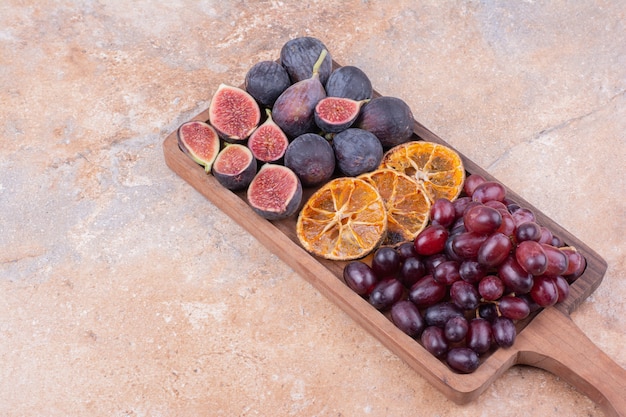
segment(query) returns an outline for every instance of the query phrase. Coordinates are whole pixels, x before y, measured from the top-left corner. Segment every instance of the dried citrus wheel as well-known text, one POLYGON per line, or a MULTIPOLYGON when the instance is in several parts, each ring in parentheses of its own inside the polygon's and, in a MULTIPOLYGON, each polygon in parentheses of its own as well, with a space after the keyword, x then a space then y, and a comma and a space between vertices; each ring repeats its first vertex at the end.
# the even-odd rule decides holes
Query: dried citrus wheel
POLYGON ((322 186, 307 200, 298 217, 296 228, 297 235, 303 247, 311 253, 324 258, 334 260, 349 260, 364 257, 378 246, 385 238, 387 227, 387 216, 383 200, 375 187, 364 180, 352 177, 341 177, 332 180, 322 186))
POLYGON ((387 236, 382 243, 386 245, 395 245, 402 242, 411 241, 425 228, 429 219, 429 213, 431 204, 429 198, 425 194, 421 186, 413 179, 407 175, 393 169, 379 169, 363 174, 356 178, 365 180, 376 187, 383 200, 387 212, 388 222, 387 236))
POLYGON ((393 147, 385 154, 379 168, 389 168, 402 172, 415 179, 421 186, 430 199, 431 203, 440 198, 445 198, 452 201, 457 198, 462 190, 465 174, 464 165, 459 155, 449 147, 439 144, 423 141, 411 141, 393 147))

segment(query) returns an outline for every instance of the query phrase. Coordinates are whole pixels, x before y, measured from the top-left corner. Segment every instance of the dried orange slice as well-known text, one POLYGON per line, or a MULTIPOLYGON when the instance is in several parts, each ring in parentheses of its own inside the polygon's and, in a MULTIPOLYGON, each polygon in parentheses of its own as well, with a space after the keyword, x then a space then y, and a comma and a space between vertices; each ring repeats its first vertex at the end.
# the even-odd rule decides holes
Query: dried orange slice
POLYGON ((465 177, 465 169, 461 158, 455 151, 448 147, 440 144, 424 141, 412 141, 395 146, 385 153, 379 168, 387 168, 399 171, 414 179, 422 186, 425 193, 430 199, 431 203, 440 198, 445 198, 453 201, 458 197, 462 190, 465 177))
POLYGON ((376 188, 364 180, 352 177, 341 177, 332 180, 322 186, 307 200, 298 217, 296 228, 297 235, 303 247, 312 254, 331 260, 349 260, 363 257, 378 247, 385 237, 387 228, 387 216, 383 201, 376 188))
POLYGON ((388 228, 386 237, 382 244, 393 245, 407 241, 412 241, 426 226, 428 222, 431 203, 420 185, 406 174, 392 169, 379 169, 356 177, 367 181, 376 187, 384 202, 388 218, 388 228))

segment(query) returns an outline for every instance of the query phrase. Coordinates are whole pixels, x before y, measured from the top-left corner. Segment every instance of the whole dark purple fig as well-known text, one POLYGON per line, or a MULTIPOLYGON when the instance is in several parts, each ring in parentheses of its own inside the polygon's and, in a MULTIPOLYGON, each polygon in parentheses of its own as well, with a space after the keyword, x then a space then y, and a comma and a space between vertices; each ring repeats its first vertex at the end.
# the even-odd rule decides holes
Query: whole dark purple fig
POLYGON ((332 144, 335 155, 337 166, 342 173, 348 176, 357 176, 375 169, 379 166, 383 157, 383 148, 379 140, 373 133, 357 128, 349 128, 335 135, 332 144))
POLYGON ((294 138, 303 134, 314 131, 316 128, 314 116, 314 111, 315 107, 320 100, 326 97, 324 88, 319 78, 319 67, 327 55, 327 51, 324 48, 313 68, 313 72, 311 77, 297 82, 288 88, 278 97, 273 106, 272 111, 273 118, 276 123, 289 137, 294 138))
POLYGON ((245 189, 251 182, 257 171, 257 162, 250 151, 245 145, 237 144, 227 144, 219 153, 212 167, 212 174, 224 187, 234 191, 245 189))
POLYGON ((247 73, 245 79, 245 88, 248 93, 257 100, 260 105, 267 107, 271 107, 275 101, 291 84, 289 76, 285 68, 276 61, 261 61, 252 66, 247 73))
MULTIPOLYGON (((311 78, 313 72, 313 68, 323 49, 328 51, 328 49, 321 40, 313 37, 300 37, 289 40, 285 43, 281 49, 280 54, 280 63, 286 70, 293 84, 303 80, 311 78)), ((332 71, 332 59, 330 54, 327 54, 320 65, 319 72, 320 80, 323 86, 328 79, 332 71)))
POLYGON ((355 121, 359 115, 360 110, 365 101, 356 101, 348 98, 336 97, 326 97, 319 101, 315 107, 314 112, 314 117, 316 125, 324 132, 329 133, 338 133, 350 127, 355 121))
POLYGON ((325 138, 314 133, 307 133, 297 137, 291 142, 287 148, 284 158, 284 164, 295 172, 300 179, 302 185, 306 187, 318 185, 329 180, 333 174, 335 167, 335 156, 332 147, 325 138))
POLYGON ((266 108, 267 117, 266 121, 255 130, 249 138, 247 144, 256 159, 261 162, 275 162, 279 160, 283 157, 289 143, 288 138, 280 128, 273 120, 270 111, 266 108))
POLYGON ((177 131, 178 142, 179 148, 193 160, 205 168, 205 172, 211 172, 212 165, 220 150, 220 140, 217 133, 213 127, 206 123, 201 121, 189 121, 182 124, 177 131))
POLYGON ((329 77, 325 85, 326 92, 329 97, 342 97, 352 99, 357 101, 371 99, 373 95, 373 88, 370 80, 366 74, 359 68, 354 66, 343 66, 334 70, 329 77))
POLYGON ((256 128, 260 122, 261 115, 259 106, 255 99, 248 93, 244 90, 237 87, 221 84, 212 98, 209 108, 209 119, 210 123, 216 130, 221 138, 229 142, 244 142, 256 128))
POLYGON ((249 204, 256 213, 269 220, 277 220, 286 218, 295 214, 299 208, 302 200, 302 187, 298 178, 294 172, 288 168, 282 165, 268 163, 262 166, 250 184, 247 191, 247 199, 249 204))
POLYGON ((354 126, 371 132, 376 135, 385 149, 398 145, 405 142, 409 141, 413 133, 414 118, 408 105, 402 100, 396 97, 382 96, 373 99, 363 106, 361 113, 354 126))

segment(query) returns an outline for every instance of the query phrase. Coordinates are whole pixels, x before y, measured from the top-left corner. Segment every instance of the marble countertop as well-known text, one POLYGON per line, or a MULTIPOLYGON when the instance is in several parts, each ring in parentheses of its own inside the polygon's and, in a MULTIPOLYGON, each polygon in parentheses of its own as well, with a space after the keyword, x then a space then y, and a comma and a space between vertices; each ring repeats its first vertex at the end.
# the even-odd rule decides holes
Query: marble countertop
POLYGON ((626 245, 626 164, 626 4, 621 1, 475 1, 417 2, 401 0, 104 2, 4 0, 0 5, 0 307, 0 416, 485 416, 604 416, 601 408, 562 379, 536 368, 516 366, 504 373, 475 402, 457 406, 166 166, 161 143, 179 125, 206 108, 219 83, 241 84, 248 69, 257 61, 277 58, 283 42, 304 34, 322 39, 337 62, 363 68, 379 92, 404 99, 421 122, 599 253, 609 264, 601 286, 571 314, 576 325, 619 366, 626 367, 626 245))

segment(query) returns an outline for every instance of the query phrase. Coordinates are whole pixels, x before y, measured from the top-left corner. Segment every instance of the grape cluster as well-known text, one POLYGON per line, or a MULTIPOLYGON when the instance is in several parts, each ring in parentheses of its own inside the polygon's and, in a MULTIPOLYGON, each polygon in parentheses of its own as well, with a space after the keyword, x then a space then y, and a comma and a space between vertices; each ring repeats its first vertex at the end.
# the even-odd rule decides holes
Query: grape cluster
POLYGON ((564 301, 569 293, 569 284, 582 274, 587 264, 583 255, 574 248, 567 245, 546 227, 539 224, 532 210, 523 207, 508 198, 502 184, 473 173, 466 178, 462 195, 454 201, 439 199, 431 206, 428 226, 411 242, 405 242, 395 247, 384 246, 377 249, 369 264, 362 260, 353 261, 344 266, 343 277, 347 285, 377 309, 385 313, 399 329, 420 342, 427 351, 446 362, 454 371, 471 374, 479 365, 481 356, 499 347, 505 348, 513 345, 517 334, 516 324, 537 310, 564 301))

